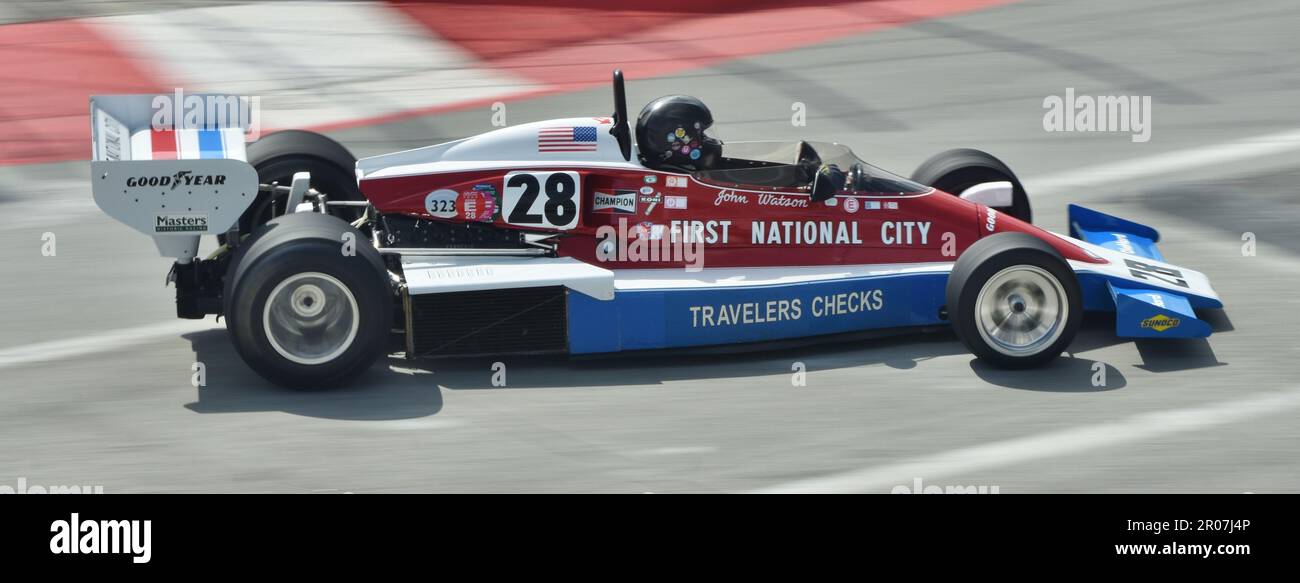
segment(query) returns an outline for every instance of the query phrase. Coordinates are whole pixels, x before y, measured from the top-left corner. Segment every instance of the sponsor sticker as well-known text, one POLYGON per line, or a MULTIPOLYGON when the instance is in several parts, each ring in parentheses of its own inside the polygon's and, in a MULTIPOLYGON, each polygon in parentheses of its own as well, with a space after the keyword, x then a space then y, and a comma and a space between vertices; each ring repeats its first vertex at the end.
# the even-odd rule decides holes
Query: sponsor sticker
POLYGON ((851 197, 847 197, 844 202, 843 209, 848 213, 854 213, 858 212, 860 204, 858 199, 851 197))
POLYGON ((666 209, 670 209, 683 210, 687 209, 687 196, 678 196, 666 195, 664 198, 664 204, 666 209))
POLYGON ((655 209, 658 204, 662 202, 663 197, 662 193, 656 193, 652 195, 640 195, 640 201, 642 204, 647 205, 645 213, 647 216, 655 209))
POLYGON ((490 185, 480 184, 472 190, 462 192, 458 198, 457 205, 460 216, 466 220, 486 222, 492 221, 496 213, 497 207, 494 188, 490 185))
POLYGON ((635 214, 637 206, 637 195, 635 191, 629 190, 617 190, 611 192, 596 191, 594 196, 593 211, 608 214, 635 214))
POLYGON ((833 206, 838 206, 839 201, 837 197, 833 197, 826 200, 825 203, 828 206, 835 207, 833 206))
POLYGON ((124 145, 124 137, 127 133, 126 127, 101 110, 96 110, 99 125, 98 138, 98 148, 99 159, 112 161, 121 160, 126 149, 124 145))
POLYGON ((645 195, 650 195, 654 193, 655 189, 650 186, 644 186, 639 189, 640 194, 645 195))
POLYGON ((686 176, 667 176, 665 182, 666 186, 672 188, 685 188, 688 182, 686 176))
POLYGON ((432 216, 440 218, 453 218, 458 214, 457 203, 459 193, 450 189, 440 189, 432 192, 426 196, 425 203, 426 212, 432 216))
POLYGON ((659 181, 657 175, 644 175, 644 184, 655 184, 659 181))
POLYGON ((1117 233, 1113 233, 1115 240, 1115 245, 1117 250, 1127 254, 1136 255, 1136 252, 1130 239, 1123 233, 1115 232, 1117 233))
POLYGON ((1181 320, 1177 318, 1172 318, 1164 314, 1160 314, 1153 317, 1146 319, 1141 322, 1141 328, 1146 329, 1152 329, 1158 332, 1162 332, 1180 326, 1181 320))
POLYGON ((899 210, 899 202, 889 201, 884 203, 884 208, 888 210, 899 210))
POLYGON ((157 214, 155 218, 155 233, 172 233, 205 232, 208 227, 208 220, 206 215, 198 214, 157 214))
POLYGON ((218 175, 197 174, 189 170, 181 170, 170 176, 151 176, 129 177, 126 181, 126 186, 130 188, 149 187, 169 187, 168 190, 173 190, 183 186, 219 186, 225 184, 226 175, 218 175))
POLYGON ((882 207, 882 203, 879 201, 870 200, 866 201, 862 201, 862 208, 865 210, 880 210, 882 207))

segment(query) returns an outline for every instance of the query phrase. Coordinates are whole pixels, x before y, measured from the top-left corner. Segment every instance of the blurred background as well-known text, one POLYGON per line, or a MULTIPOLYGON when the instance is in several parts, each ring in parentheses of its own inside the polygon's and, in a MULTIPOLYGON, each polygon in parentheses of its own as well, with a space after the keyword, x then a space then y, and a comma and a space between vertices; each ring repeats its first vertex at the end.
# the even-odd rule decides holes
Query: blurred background
POLYGON ((1300 238, 1300 39, 1300 7, 1290 0, 1091 0, 881 0, 825 2, 739 0, 398 2, 6 1, 0 7, 0 484, 91 484, 110 492, 199 491, 314 492, 483 491, 723 492, 781 490, 885 492, 922 485, 997 485, 1000 492, 1267 492, 1300 490, 1300 383, 1300 238), (361 157, 488 132, 498 111, 509 124, 611 112, 610 70, 625 70, 632 112, 659 95, 687 92, 710 104, 723 139, 806 139, 844 142, 873 164, 904 174, 941 149, 973 146, 1007 162, 1027 184, 1038 225, 1065 233, 1065 204, 1078 203, 1157 227, 1167 259, 1208 273, 1227 305, 1210 340, 1134 343, 1113 338, 1113 320, 1090 321, 1067 358, 1036 372, 986 370, 948 333, 727 356, 636 356, 594 361, 509 358, 507 387, 492 387, 490 361, 379 364, 351 389, 299 394, 270 386, 242 365, 219 322, 175 321, 167 269, 149 240, 101 215, 90 198, 88 97, 93 94, 214 91, 261 96, 264 131, 300 127, 327 132, 361 157), (1150 98, 1150 141, 1133 141, 1131 132, 1046 131, 1044 100, 1065 94, 1150 98), (806 370, 806 386, 791 385, 796 362, 806 370), (192 384, 196 361, 205 365, 204 386, 192 384))

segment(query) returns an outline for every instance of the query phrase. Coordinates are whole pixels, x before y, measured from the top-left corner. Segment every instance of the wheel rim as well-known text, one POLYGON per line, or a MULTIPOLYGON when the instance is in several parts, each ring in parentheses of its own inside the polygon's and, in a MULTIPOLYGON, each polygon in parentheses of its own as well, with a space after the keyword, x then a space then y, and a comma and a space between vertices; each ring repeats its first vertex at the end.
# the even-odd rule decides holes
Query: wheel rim
POLYGON ((263 314, 264 332, 272 347, 283 357, 298 364, 313 365, 328 362, 338 357, 352 345, 359 328, 359 311, 355 297, 349 289, 336 278, 319 272, 306 272, 293 275, 280 282, 271 292, 266 301, 263 314))
POLYGON ((1036 354, 1054 343, 1063 333, 1069 313, 1069 305, 1064 287, 1057 278, 1042 268, 1028 265, 1019 265, 1003 269, 988 280, 982 288, 976 300, 978 327, 981 336, 987 345, 1006 356, 1020 357, 1036 354))

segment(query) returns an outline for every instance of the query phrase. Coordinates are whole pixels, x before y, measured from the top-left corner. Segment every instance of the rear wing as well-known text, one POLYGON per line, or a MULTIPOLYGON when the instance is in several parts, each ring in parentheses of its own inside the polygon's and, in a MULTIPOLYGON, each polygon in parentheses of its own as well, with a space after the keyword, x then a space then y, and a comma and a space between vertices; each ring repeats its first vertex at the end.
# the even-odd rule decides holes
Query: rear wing
POLYGON ((92 150, 91 173, 92 192, 97 205, 111 217, 153 238, 161 254, 186 264, 195 257, 201 235, 225 233, 230 230, 259 194, 257 173, 245 160, 245 136, 256 118, 240 113, 252 111, 256 103, 249 98, 226 95, 144 95, 93 96, 90 100, 92 150), (181 100, 186 107, 173 107, 174 100, 181 100))

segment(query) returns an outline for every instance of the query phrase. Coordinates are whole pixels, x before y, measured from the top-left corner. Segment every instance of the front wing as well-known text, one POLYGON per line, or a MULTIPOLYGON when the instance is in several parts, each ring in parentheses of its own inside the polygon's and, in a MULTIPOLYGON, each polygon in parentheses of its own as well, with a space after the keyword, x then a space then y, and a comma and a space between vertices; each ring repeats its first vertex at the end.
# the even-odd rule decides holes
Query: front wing
POLYGON ((1156 245, 1160 238, 1156 229, 1071 204, 1069 210, 1071 238, 1067 240, 1092 254, 1107 260, 1105 264, 1071 262, 1083 289, 1085 309, 1116 311, 1116 333, 1122 337, 1147 338, 1193 338, 1210 336, 1211 326, 1197 317, 1195 309, 1222 309, 1223 304, 1204 273, 1167 263, 1156 245))

